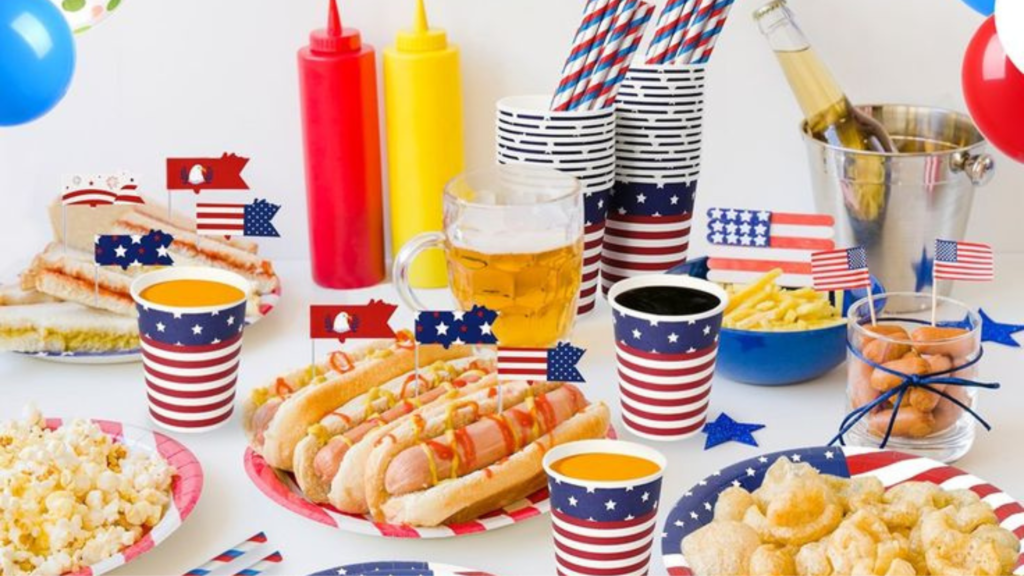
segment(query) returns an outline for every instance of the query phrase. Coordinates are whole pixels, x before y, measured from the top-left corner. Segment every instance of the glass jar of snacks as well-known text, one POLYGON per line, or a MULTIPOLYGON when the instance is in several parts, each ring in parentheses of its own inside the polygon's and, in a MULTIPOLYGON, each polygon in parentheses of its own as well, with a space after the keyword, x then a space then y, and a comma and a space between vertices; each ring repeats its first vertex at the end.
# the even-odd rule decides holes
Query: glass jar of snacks
POLYGON ((887 448, 919 455, 945 462, 958 460, 968 452, 974 441, 977 420, 967 409, 975 410, 978 387, 971 385, 978 377, 978 362, 981 357, 981 322, 979 316, 965 305, 947 298, 934 299, 930 294, 892 293, 873 296, 875 316, 871 314, 872 303, 866 298, 855 303, 849 310, 848 327, 849 356, 847 417, 844 426, 851 426, 845 435, 846 443, 859 446, 879 447, 888 437, 887 448))

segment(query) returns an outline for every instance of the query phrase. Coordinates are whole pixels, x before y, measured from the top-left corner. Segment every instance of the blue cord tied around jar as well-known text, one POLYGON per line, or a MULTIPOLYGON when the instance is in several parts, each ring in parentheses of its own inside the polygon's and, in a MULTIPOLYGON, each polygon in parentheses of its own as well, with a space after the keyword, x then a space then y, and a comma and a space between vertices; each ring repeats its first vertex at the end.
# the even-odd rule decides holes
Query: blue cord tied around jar
POLYGON ((978 356, 962 365, 939 372, 921 375, 903 373, 884 366, 868 359, 848 341, 847 346, 853 356, 871 367, 902 379, 901 384, 889 390, 873 401, 852 411, 844 418, 838 434, 829 442, 830 446, 838 444, 845 446, 844 436, 877 407, 888 402, 895 396, 896 400, 887 429, 879 448, 884 449, 890 440, 899 412, 903 405, 903 401, 908 392, 915 388, 923 389, 947 399, 967 412, 990 432, 993 427, 970 407, 944 391, 932 387, 932 385, 942 385, 997 390, 1002 386, 998 383, 984 383, 951 376, 953 373, 970 368, 978 363, 984 355, 984 349, 979 349, 978 356))

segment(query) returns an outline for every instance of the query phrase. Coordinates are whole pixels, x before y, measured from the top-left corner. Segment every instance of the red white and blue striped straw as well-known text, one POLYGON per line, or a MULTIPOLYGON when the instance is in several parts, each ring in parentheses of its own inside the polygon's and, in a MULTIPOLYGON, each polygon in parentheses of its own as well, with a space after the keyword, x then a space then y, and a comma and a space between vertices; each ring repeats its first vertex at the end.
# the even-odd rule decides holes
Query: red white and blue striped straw
POLYGON ((643 40, 644 32, 652 17, 655 7, 649 4, 642 4, 632 27, 633 33, 626 47, 620 52, 620 56, 616 58, 616 67, 613 74, 606 83, 599 98, 604 100, 601 108, 614 108, 617 98, 618 92, 626 76, 636 54, 643 40))
POLYGON ((200 566, 186 573, 184 576, 205 576, 218 569, 230 564, 238 558, 254 550, 267 542, 267 538, 264 532, 259 532, 240 543, 219 554, 200 566))
POLYGON ((668 61, 668 63, 679 65, 691 64, 691 58, 712 15, 716 0, 699 0, 697 11, 689 25, 684 38, 683 43, 674 59, 668 61))
POLYGON ((568 109, 568 104, 573 95, 580 80, 584 65, 590 52, 595 49, 597 32, 608 12, 611 0, 589 0, 585 10, 583 20, 577 32, 572 49, 564 67, 561 79, 552 101, 551 109, 556 111, 568 109))
POLYGON ((654 35, 649 46, 646 54, 648 63, 650 63, 658 57, 666 52, 670 44, 671 38, 683 15, 683 11, 687 0, 669 0, 659 16, 654 35))
POLYGON ((616 16, 608 42, 603 47, 595 69, 585 93, 579 95, 579 103, 570 102, 570 108, 575 107, 582 110, 591 110, 598 101, 598 97, 613 68, 623 44, 630 35, 636 12, 640 5, 640 0, 625 0, 616 16))
POLYGON ((646 62, 649 64, 656 65, 662 65, 670 62, 674 60, 680 49, 684 40, 687 29, 696 12, 698 0, 687 0, 677 25, 673 31, 667 49, 646 62))
POLYGON ((622 4, 625 0, 611 0, 604 18, 600 23, 595 40, 595 44, 593 48, 587 55, 586 61, 583 65, 580 77, 569 103, 568 110, 578 110, 583 96, 588 88, 603 47, 607 42, 612 30, 612 26, 622 4))
POLYGON ((719 0, 716 5, 713 11, 713 19, 709 23, 702 36, 697 49, 693 54, 692 62, 696 64, 707 64, 712 55, 716 44, 728 19, 729 13, 736 0, 719 0))
POLYGON ((248 567, 237 572, 234 576, 256 576, 277 565, 283 561, 283 557, 280 552, 276 551, 248 567))

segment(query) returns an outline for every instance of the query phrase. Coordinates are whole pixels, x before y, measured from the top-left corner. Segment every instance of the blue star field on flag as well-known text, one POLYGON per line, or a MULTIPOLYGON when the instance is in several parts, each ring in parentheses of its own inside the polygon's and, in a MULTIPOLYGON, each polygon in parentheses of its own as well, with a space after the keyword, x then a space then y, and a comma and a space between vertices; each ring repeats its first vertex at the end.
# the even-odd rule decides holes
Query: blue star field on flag
POLYGON ((764 429, 766 425, 741 423, 736 421, 723 412, 715 421, 706 424, 702 432, 707 436, 704 450, 707 450, 728 442, 733 441, 757 447, 758 444, 752 433, 764 429))
POLYGON ((484 307, 476 306, 468 312, 458 311, 425 311, 417 314, 415 335, 417 344, 439 344, 447 348, 453 345, 491 345, 499 343, 492 330, 498 314, 484 307))
POLYGON ((585 349, 574 346, 567 342, 560 342, 557 346, 548 351, 548 380, 558 382, 584 382, 585 380, 576 366, 585 353, 585 349))
POLYGON ((281 209, 280 205, 272 204, 265 200, 258 199, 251 204, 245 206, 244 215, 244 236, 249 237, 280 237, 279 233, 272 223, 273 219, 281 209))
POLYGON ((762 211, 713 208, 708 211, 709 222, 707 239, 709 243, 716 245, 766 247, 770 246, 771 228, 771 212, 762 211))
POLYGON ((152 230, 144 235, 100 235, 96 236, 94 248, 94 262, 100 266, 119 266, 125 270, 133 266, 172 266, 174 262, 168 250, 174 240, 173 236, 158 230, 152 230))

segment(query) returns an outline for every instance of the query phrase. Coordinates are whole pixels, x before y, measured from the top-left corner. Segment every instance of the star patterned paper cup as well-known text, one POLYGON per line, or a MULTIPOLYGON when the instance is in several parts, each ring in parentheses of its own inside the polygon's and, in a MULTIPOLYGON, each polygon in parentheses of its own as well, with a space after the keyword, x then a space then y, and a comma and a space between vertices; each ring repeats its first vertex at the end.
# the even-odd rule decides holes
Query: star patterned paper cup
POLYGON ((704 110, 705 65, 687 66, 634 66, 627 75, 617 102, 616 183, 610 199, 602 261, 602 287, 605 294, 618 282, 636 276, 667 271, 687 261, 692 217, 700 169, 704 110))
POLYGON ((559 576, 641 576, 648 574, 653 544, 658 534, 657 519, 663 475, 667 462, 664 456, 652 448, 624 441, 590 440, 558 445, 544 455, 543 466, 548 475, 557 570, 559 576), (613 454, 640 457, 657 465, 658 472, 646 477, 623 481, 589 482, 565 476, 553 469, 553 465, 563 459, 584 454, 613 454))
POLYGON ((636 277, 616 283, 607 296, 613 312, 618 377, 623 424, 631 432, 641 437, 663 441, 684 439, 699 433, 706 421, 711 392, 723 315, 730 298, 717 284, 689 277, 670 275, 649 275, 636 277), (719 302, 715 308, 699 314, 672 316, 647 313, 624 307, 617 299, 624 293, 643 287, 677 287, 695 290, 714 296, 719 302))
POLYGON ((177 267, 144 274, 133 282, 131 292, 138 311, 148 407, 151 419, 159 426, 177 432, 198 433, 212 430, 225 424, 232 416, 240 361, 247 300, 251 287, 246 279, 234 273, 210 268, 177 267), (179 307, 150 302, 141 296, 148 287, 175 280, 202 280, 218 282, 237 288, 246 295, 241 300, 210 307, 179 307))
POLYGON ((497 106, 497 157, 500 164, 532 164, 550 167, 578 178, 584 187, 585 209, 585 248, 581 287, 578 304, 578 317, 590 313, 594 308, 599 287, 601 264, 601 253, 610 194, 615 181, 616 153, 615 110, 550 111, 550 98, 543 96, 520 96, 502 99, 497 106))

